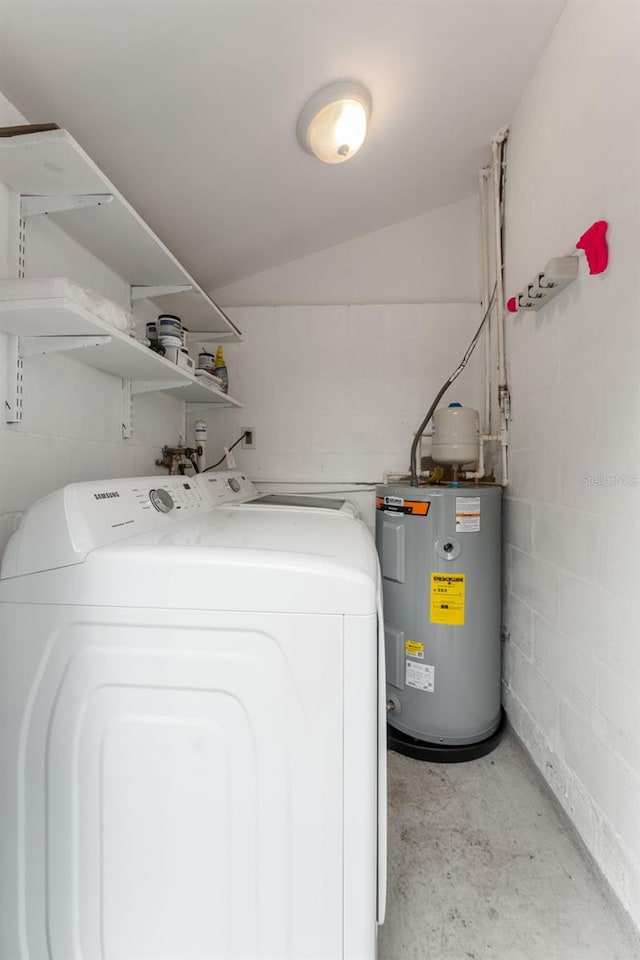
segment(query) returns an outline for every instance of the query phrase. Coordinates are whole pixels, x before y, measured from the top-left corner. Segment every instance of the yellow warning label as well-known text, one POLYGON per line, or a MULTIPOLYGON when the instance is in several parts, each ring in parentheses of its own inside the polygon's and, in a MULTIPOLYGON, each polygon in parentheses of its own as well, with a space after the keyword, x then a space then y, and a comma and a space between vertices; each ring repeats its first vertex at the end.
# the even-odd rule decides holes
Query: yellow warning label
POLYGON ((410 640, 405 640, 405 651, 406 655, 420 659, 424 659, 424 643, 410 640))
POLYGON ((464 625, 465 619, 465 574, 431 572, 430 619, 431 623, 450 625, 464 625))

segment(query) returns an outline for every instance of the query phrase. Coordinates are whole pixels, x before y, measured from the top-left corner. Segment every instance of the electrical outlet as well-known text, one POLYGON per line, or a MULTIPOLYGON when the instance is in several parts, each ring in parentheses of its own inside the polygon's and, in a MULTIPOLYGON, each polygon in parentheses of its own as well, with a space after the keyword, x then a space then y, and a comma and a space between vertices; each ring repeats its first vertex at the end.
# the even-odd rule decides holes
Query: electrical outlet
POLYGON ((244 449, 256 449, 256 434, 255 427, 249 426, 247 427, 241 427, 241 431, 244 435, 241 445, 244 449))

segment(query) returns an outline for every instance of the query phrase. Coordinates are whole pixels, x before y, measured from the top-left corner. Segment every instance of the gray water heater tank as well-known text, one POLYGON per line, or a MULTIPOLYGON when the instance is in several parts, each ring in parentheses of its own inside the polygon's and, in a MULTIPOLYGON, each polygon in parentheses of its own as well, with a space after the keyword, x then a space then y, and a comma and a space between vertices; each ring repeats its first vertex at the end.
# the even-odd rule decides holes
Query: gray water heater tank
POLYGON ((501 687, 501 488, 497 485, 462 483, 458 486, 423 486, 385 485, 376 487, 376 539, 383 579, 389 744, 392 748, 421 759, 448 761, 473 759, 494 749, 502 732, 501 687))

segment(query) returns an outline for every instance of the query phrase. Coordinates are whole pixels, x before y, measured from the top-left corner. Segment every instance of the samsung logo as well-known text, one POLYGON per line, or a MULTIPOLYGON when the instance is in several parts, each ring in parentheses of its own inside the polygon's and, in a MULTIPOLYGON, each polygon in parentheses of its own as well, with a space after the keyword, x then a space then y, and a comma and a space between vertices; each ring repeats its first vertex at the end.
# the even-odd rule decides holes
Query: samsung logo
POLYGON ((94 493, 94 498, 97 500, 119 498, 119 492, 115 491, 108 491, 110 492, 94 493))

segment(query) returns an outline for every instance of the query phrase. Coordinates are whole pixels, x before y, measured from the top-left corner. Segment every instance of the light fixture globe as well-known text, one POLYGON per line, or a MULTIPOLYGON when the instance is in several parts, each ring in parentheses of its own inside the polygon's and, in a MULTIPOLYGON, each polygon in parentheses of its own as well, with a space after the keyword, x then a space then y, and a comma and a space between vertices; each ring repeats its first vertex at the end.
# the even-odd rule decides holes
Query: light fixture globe
POLYGON ((341 163, 351 158, 361 147, 366 136, 368 123, 371 112, 371 98, 367 90, 355 81, 336 81, 321 89, 310 98, 301 111, 297 125, 297 137, 304 150, 326 163, 341 163))

